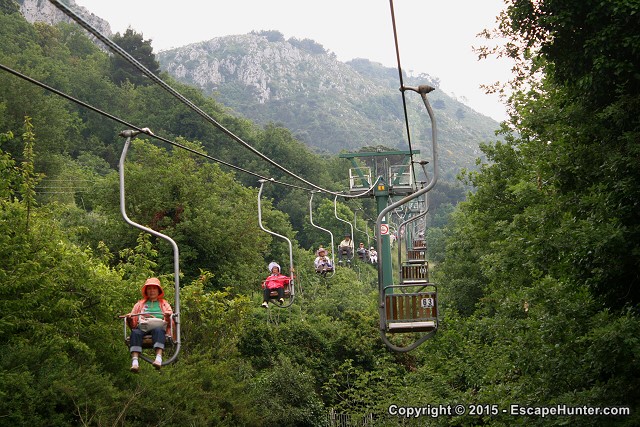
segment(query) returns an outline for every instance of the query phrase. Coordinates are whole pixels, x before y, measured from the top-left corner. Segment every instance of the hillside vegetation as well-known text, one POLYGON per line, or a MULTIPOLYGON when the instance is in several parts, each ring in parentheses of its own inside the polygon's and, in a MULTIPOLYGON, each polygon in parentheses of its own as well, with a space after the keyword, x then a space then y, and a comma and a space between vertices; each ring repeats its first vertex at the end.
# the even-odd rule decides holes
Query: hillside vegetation
MULTIPOLYGON (((117 164, 124 142, 117 134, 127 126, 0 70, 0 394, 0 424, 39 426, 241 425, 318 426, 357 424, 377 425, 492 426, 533 425, 630 426, 640 425, 640 322, 638 317, 640 249, 640 174, 639 165, 640 93, 637 6, 626 1, 561 3, 546 1, 507 3, 500 34, 513 42, 503 53, 520 60, 511 107, 512 119, 502 127, 502 139, 480 146, 487 160, 462 178, 475 190, 464 199, 452 184, 437 185, 426 235, 440 298, 441 325, 436 336, 411 353, 392 353, 381 343, 377 313, 377 272, 369 264, 339 269, 332 279, 319 278, 312 269, 313 251, 328 238, 308 225, 309 192, 268 182, 263 197, 263 220, 269 228, 292 238, 299 295, 291 309, 261 309, 260 284, 270 260, 286 265, 286 246, 260 230, 257 221, 257 178, 142 134, 134 140, 127 162, 127 211, 132 219, 174 237, 180 248, 182 344, 179 360, 157 372, 145 363, 138 375, 132 374, 120 316, 131 309, 147 276, 159 276, 173 303, 171 249, 164 243, 124 224, 119 211, 117 164), (467 414, 432 414, 439 407, 463 405, 467 414), (425 409, 421 417, 405 417, 397 406, 425 409), (583 415, 592 408, 613 408, 618 414, 583 415), (542 406, 565 412, 543 417, 542 406)), ((27 23, 13 0, 0 0, 0 63, 122 119, 195 150, 280 181, 293 182, 190 111, 146 79, 127 71, 118 60, 97 49, 78 26, 27 23)), ((336 156, 314 154, 287 129, 272 123, 265 126, 238 117, 200 90, 162 75, 165 80, 250 145, 325 189, 342 190, 348 166, 336 156)), ((149 66, 160 68, 148 41, 133 31, 113 37, 120 45, 135 45, 149 66)), ((338 232, 343 229, 333 217, 333 199, 317 195, 313 220, 338 232)), ((343 218, 375 216, 373 200, 339 201, 337 210, 343 218)))
MULTIPOLYGON (((338 153, 342 151, 357 151, 360 147, 382 145, 397 150, 408 150, 402 98, 398 90, 398 71, 364 59, 357 59, 343 63, 313 40, 286 39, 277 31, 263 31, 248 34, 222 37, 161 52, 157 55, 161 68, 178 80, 200 89, 249 119, 260 124, 277 123, 289 128, 297 139, 321 153, 338 153)), ((495 133, 499 126, 497 122, 475 111, 436 88, 429 96, 438 115, 439 139, 443 148, 441 167, 444 178, 453 181, 462 168, 475 169, 475 159, 480 156, 479 143, 496 139, 495 133)), ((408 97, 408 109, 411 126, 412 148, 421 151, 421 156, 430 161, 430 122, 419 97, 408 97)), ((406 86, 428 84, 437 88, 440 80, 425 73, 418 76, 404 76, 406 86)))

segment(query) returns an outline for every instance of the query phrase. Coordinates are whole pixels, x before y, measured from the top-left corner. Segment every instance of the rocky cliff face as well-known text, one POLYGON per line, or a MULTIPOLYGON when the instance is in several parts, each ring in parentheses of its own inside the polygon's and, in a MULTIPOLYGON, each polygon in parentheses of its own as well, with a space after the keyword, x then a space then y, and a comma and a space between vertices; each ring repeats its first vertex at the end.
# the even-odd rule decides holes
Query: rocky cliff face
MULTIPOLYGON (((207 94, 253 121, 263 124, 273 122, 282 124, 293 131, 297 138, 320 151, 336 153, 342 150, 355 151, 361 147, 381 145, 396 149, 407 149, 402 102, 398 89, 397 71, 361 58, 344 63, 312 41, 287 40, 278 32, 263 32, 221 37, 161 52, 157 55, 161 68, 180 81, 200 88, 207 94)), ((452 177, 462 167, 473 168, 479 142, 493 139, 498 123, 437 90, 428 96, 437 115, 441 141, 453 156, 441 159, 452 177)), ((409 109, 413 148, 422 150, 426 156, 430 151, 430 123, 419 96, 412 97, 409 93, 410 104, 409 109)), ((404 81, 409 87, 423 84, 438 85, 438 79, 425 74, 415 77, 408 76, 404 81)))
POLYGON ((350 67, 325 55, 310 53, 294 46, 287 41, 270 41, 265 37, 254 34, 245 34, 218 38, 159 53, 159 59, 165 70, 180 80, 204 89, 210 95, 232 83, 248 89, 258 103, 263 104, 267 102, 285 100, 295 96, 307 97, 316 93, 321 94, 333 93, 346 96, 365 86, 367 81, 350 67))
MULTIPOLYGON (((28 22, 43 22, 50 25, 54 25, 59 22, 74 22, 62 12, 54 5, 50 2, 46 0, 16 0, 20 5, 20 9, 21 13, 28 22)), ((76 4, 73 0, 67 0, 65 3, 75 12, 103 34, 108 37, 112 36, 112 32, 108 22, 91 13, 85 8, 76 4)))
MULTIPOLYGON (((177 79, 200 89, 234 111, 259 124, 276 123, 287 127, 301 141, 321 152, 357 151, 364 146, 380 146, 404 150, 408 148, 402 99, 398 89, 397 71, 361 58, 345 63, 338 61, 334 55, 312 40, 285 39, 278 31, 263 32, 221 37, 158 53, 157 57, 163 69, 177 79)), ((461 168, 474 168, 480 142, 494 139, 498 123, 437 90, 428 95, 437 118, 444 176, 454 177, 461 168)), ((430 123, 419 96, 407 95, 412 148, 422 150, 422 157, 429 161, 431 141, 430 123)), ((41 21, 51 24, 71 20, 47 0, 20 0, 21 12, 29 22, 41 21)), ((110 37, 112 33, 108 23, 71 0, 66 1, 69 6, 104 35, 110 37)), ((428 84, 438 87, 438 79, 424 73, 416 77, 407 76, 404 83, 409 86, 428 84)))

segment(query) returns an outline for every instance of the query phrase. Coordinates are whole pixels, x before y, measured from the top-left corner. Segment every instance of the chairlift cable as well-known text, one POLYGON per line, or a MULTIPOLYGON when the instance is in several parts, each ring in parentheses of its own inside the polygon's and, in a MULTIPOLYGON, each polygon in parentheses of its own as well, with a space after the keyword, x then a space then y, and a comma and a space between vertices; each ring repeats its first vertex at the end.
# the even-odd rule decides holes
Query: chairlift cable
POLYGON ((18 77, 86 108, 117 122, 139 133, 143 133, 151 137, 208 159, 238 171, 249 174, 261 179, 267 179, 275 183, 303 190, 310 191, 310 189, 292 184, 273 180, 253 172, 216 158, 181 144, 151 133, 148 129, 139 127, 127 122, 120 118, 99 109, 87 103, 58 90, 41 82, 23 74, 0 63, 0 68, 18 77))
MULTIPOLYGON (((173 141, 152 133, 148 128, 142 128, 132 124, 118 117, 101 110, 89 104, 24 74, 0 63, 0 69, 53 93, 106 117, 125 126, 130 129, 146 135, 171 145, 185 150, 213 161, 233 169, 271 182, 277 184, 307 191, 313 191, 312 189, 276 180, 273 178, 269 178, 214 157, 173 141)), ((369 193, 377 184, 377 179, 370 188, 362 192, 355 195, 349 195, 331 192, 331 194, 339 194, 346 198, 353 198, 362 196, 369 193)), ((315 190, 318 191, 328 191, 326 190, 315 190)))
POLYGON ((297 175, 259 151, 229 130, 199 107, 153 73, 127 52, 115 43, 101 33, 73 11, 68 6, 57 0, 49 0, 56 7, 112 50, 121 56, 132 65, 169 93, 236 142, 240 144, 262 159, 283 172, 317 190, 329 194, 352 198, 363 196, 368 194, 370 190, 356 195, 344 195, 321 187, 297 175))
POLYGON ((400 58, 399 46, 395 18, 393 0, 390 0, 390 8, 396 55, 399 76, 400 90, 402 94, 402 100, 405 119, 405 123, 407 134, 407 138, 411 161, 410 166, 411 173, 413 174, 413 182, 417 182, 415 172, 413 165, 414 161, 409 123, 405 93, 405 89, 403 80, 403 76, 400 58))

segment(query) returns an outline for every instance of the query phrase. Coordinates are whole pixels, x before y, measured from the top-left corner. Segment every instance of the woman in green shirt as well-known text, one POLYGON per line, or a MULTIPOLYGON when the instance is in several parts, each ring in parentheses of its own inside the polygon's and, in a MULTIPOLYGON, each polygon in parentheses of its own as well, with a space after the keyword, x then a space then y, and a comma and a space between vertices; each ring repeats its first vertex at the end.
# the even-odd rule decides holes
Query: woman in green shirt
POLYGON ((132 358, 132 365, 130 370, 136 374, 139 370, 139 363, 138 359, 142 350, 142 343, 145 335, 151 335, 156 355, 153 365, 156 369, 160 369, 162 365, 162 355, 165 344, 165 335, 170 335, 171 330, 170 325, 171 316, 173 313, 171 306, 164 298, 164 292, 158 278, 148 278, 141 290, 143 298, 136 303, 131 312, 126 316, 128 325, 131 329, 130 344, 130 350, 132 358), (156 318, 164 321, 154 328, 145 330, 141 329, 141 317, 146 318, 156 318))

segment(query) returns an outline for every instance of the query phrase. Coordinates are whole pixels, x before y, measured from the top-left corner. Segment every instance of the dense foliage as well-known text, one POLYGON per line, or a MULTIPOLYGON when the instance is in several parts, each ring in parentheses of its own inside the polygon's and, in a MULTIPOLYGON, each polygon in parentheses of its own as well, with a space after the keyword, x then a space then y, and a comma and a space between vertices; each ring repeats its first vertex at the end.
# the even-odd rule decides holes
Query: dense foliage
MULTIPOLYGON (((134 140, 126 164, 127 213, 134 219, 173 236, 181 248, 181 290, 182 348, 177 362, 157 373, 146 363, 138 376, 131 374, 120 315, 130 310, 146 277, 157 274, 165 284, 173 282, 170 247, 125 225, 119 214, 117 164, 122 145, 122 126, 5 73, 0 73, 0 284, 0 425, 330 425, 343 414, 354 424, 385 425, 627 425, 639 425, 640 327, 638 316, 639 226, 639 78, 629 64, 638 64, 638 6, 625 0, 575 2, 509 1, 499 31, 514 42, 502 53, 522 60, 511 103, 513 116, 503 129, 505 140, 482 146, 488 162, 463 177, 475 190, 458 206, 459 189, 440 189, 426 235, 441 294, 442 325, 436 337, 409 354, 393 354, 382 345, 378 332, 376 272, 369 264, 339 269, 330 280, 318 277, 311 268, 313 247, 327 243, 327 236, 308 224, 308 193, 270 184, 265 187, 263 220, 276 231, 293 237, 299 293, 291 310, 261 309, 259 284, 268 261, 286 259, 284 245, 259 230, 256 217, 256 179, 212 163, 178 148, 159 146, 147 135, 134 140), (511 406, 629 407, 630 416, 530 416, 509 414, 511 406), (480 404, 489 411, 473 416, 447 415, 407 419, 389 414, 390 405, 422 407, 480 404)), ((8 1, 0 1, 0 61, 109 112, 201 152, 222 157, 251 170, 285 180, 283 174, 250 155, 153 86, 117 79, 108 56, 94 47, 76 26, 28 25, 8 1)), ((347 166, 339 159, 312 155, 286 129, 273 125, 262 128, 226 114, 224 108, 195 90, 175 84, 188 97, 258 149, 317 184, 340 190, 347 166)), ((339 233, 342 226, 333 216, 333 201, 319 196, 314 201, 314 221, 339 233)), ((338 216, 359 222, 374 215, 371 200, 338 204, 338 216)), ((130 34, 132 42, 145 44, 143 37, 130 34)), ((170 301, 175 301, 172 286, 165 286, 170 301)))

